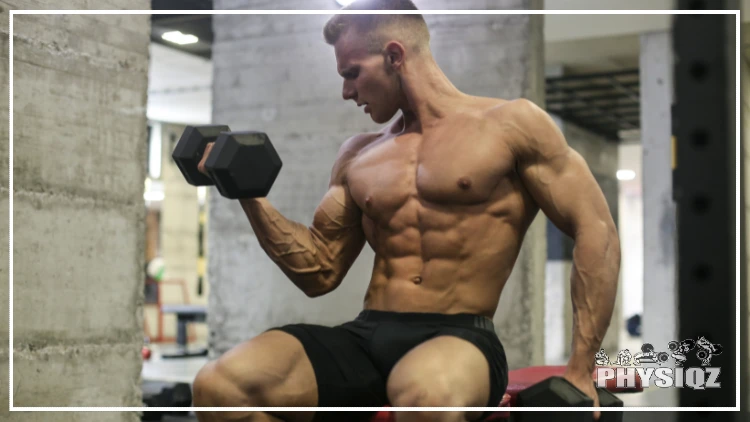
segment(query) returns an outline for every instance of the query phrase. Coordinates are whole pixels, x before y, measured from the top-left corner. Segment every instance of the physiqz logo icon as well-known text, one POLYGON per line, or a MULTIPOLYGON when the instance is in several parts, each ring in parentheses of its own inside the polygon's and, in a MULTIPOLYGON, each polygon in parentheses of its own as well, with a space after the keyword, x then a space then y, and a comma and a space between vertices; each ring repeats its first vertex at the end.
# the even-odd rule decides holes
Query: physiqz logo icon
POLYGON ((612 362, 603 348, 595 356, 597 387, 604 387, 608 380, 614 379, 618 388, 635 387, 636 375, 641 379, 642 388, 647 388, 653 385, 662 388, 682 388, 686 387, 698 390, 709 388, 721 388, 718 379, 721 367, 711 366, 712 358, 722 353, 722 344, 713 344, 703 336, 697 340, 687 339, 680 342, 676 341, 670 341, 667 346, 669 350, 657 352, 651 343, 642 344, 641 352, 634 355, 627 349, 619 351, 615 360, 612 362), (700 366, 686 366, 691 352, 700 363, 700 366))

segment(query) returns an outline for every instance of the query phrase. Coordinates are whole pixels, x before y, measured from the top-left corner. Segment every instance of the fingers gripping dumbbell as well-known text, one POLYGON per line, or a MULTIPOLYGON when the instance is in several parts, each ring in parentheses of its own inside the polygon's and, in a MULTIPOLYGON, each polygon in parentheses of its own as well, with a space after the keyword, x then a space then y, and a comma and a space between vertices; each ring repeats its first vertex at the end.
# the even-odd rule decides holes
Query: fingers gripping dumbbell
POLYGON ((174 150, 172 156, 188 183, 195 186, 215 185, 223 196, 232 199, 264 197, 268 194, 282 166, 281 160, 266 133, 252 131, 230 132, 228 126, 218 125, 206 125, 204 126, 188 126, 183 133, 174 150), (204 162, 207 175, 198 170, 198 165, 203 158, 207 145, 212 142, 215 142, 204 162))
MULTIPOLYGON (((563 377, 553 376, 533 385, 518 393, 516 400, 516 406, 521 407, 593 407, 594 403, 592 399, 563 377)), ((546 422, 550 421, 563 422, 593 422, 593 408, 592 411, 550 413, 532 411, 511 413, 511 422, 546 422), (555 415, 551 419, 550 415, 555 415)), ((596 391, 598 396, 600 408, 618 408, 623 407, 623 402, 613 394, 604 388, 597 388, 596 391)), ((622 422, 624 413, 617 411, 606 411, 601 413, 599 422, 622 422)))

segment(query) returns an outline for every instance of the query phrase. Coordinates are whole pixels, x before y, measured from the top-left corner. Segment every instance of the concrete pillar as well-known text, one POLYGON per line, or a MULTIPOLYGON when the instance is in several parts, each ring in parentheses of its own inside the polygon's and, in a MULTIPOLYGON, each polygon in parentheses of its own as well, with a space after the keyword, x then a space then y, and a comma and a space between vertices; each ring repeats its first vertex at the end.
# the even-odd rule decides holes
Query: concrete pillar
MULTIPOLYGON (((330 16, 239 16, 217 15, 214 19, 214 121, 228 124, 234 130, 251 129, 267 131, 285 164, 268 198, 286 217, 307 225, 327 188, 331 167, 341 143, 353 134, 378 128, 359 111, 340 99, 341 82, 332 48, 324 43, 321 30, 330 16)), ((210 347, 218 354, 270 327, 291 322, 334 324, 351 319, 360 311, 374 256, 367 246, 338 290, 312 301, 295 288, 261 250, 238 203, 224 199, 212 189, 210 195, 208 275, 212 285, 209 307, 210 347)), ((527 97, 543 106, 542 16, 427 15, 436 60, 459 89, 471 94, 509 98, 527 97)), ((494 318, 511 367, 543 363, 544 220, 542 216, 530 228, 520 256, 494 318)), ((280 7, 322 9, 336 7, 334 2, 326 0, 277 2, 242 0, 216 0, 215 9, 275 8, 280 7)), ((498 9, 541 8, 541 2, 525 0, 494 1, 462 1, 461 8, 498 9)), ((418 7, 440 9, 457 7, 448 0, 416 1, 418 7)))
MULTIPOLYGON (((15 406, 141 406, 139 379, 141 367, 143 280, 145 217, 142 188, 145 177, 146 101, 149 31, 149 15, 19 15, 14 17, 14 210, 14 301, 13 390, 15 406)), ((0 44, 5 55, 8 50, 8 8, 55 8, 53 2, 34 2, 33 6, 12 0, 0 2, 0 44)), ((138 421, 137 412, 66 414, 55 416, 54 420, 138 421)), ((9 181, 5 170, 0 177, 0 219, 7 219, 9 181)), ((47 421, 51 415, 42 413, 12 413, 2 420, 47 421)), ((3 356, 7 357, 8 331, 7 312, 0 312, 0 342, 3 356)), ((6 119, 1 119, 0 161, 7 162, 8 150, 6 119)), ((91 2, 72 0, 65 6, 84 10, 91 2)), ((0 80, 8 81, 7 60, 0 60, 0 80)), ((8 257, 2 252, 0 272, 4 278, 8 273, 8 257)), ((0 383, 0 401, 8 402, 8 383, 0 383)), ((135 9, 149 9, 149 1, 139 0, 128 4, 135 9)), ((0 358, 0 376, 8 377, 8 360, 0 358)), ((7 303, 7 283, 0 291, 0 303, 7 303)), ((119 8, 112 2, 102 2, 98 7, 119 8)), ((7 239, 6 224, 1 237, 7 239)), ((6 84, 2 84, 2 93, 7 94, 6 84)))
POLYGON ((643 340, 653 344, 658 349, 676 338, 676 290, 675 267, 675 210, 672 198, 672 159, 671 132, 672 70, 670 37, 667 32, 660 32, 641 35, 641 128, 643 148, 644 243, 644 301, 643 340))
MULTIPOLYGON (((644 308, 642 322, 642 342, 652 344, 658 352, 666 350, 668 342, 677 339, 676 232, 676 210, 672 195, 672 182, 671 107, 673 95, 673 67, 671 37, 668 32, 656 32, 641 35, 640 69, 641 97, 641 131, 643 151, 642 167, 643 177, 643 227, 644 249, 643 271, 644 289, 644 308)), ((651 405, 670 406, 677 405, 675 390, 663 388, 658 397, 650 395, 656 401, 651 405)))

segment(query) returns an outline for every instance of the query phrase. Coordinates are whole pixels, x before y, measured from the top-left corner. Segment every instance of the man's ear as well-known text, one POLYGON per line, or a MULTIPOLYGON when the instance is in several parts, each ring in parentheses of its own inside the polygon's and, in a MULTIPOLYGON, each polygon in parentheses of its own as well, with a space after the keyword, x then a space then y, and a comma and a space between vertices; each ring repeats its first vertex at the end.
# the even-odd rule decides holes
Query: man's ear
POLYGON ((404 63, 405 50, 404 46, 400 43, 396 41, 389 41, 385 48, 385 56, 386 62, 390 65, 395 69, 400 67, 404 63))

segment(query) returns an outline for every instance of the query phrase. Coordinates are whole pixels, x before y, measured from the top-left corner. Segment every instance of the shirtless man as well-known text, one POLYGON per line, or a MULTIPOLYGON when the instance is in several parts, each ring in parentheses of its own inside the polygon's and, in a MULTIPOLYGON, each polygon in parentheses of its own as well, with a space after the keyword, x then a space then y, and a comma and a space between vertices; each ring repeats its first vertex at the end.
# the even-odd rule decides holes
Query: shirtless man
MULTIPOLYGON (((496 407, 507 386, 507 362, 491 321, 529 226, 540 209, 564 232, 575 240, 572 292, 575 328, 570 361, 564 376, 598 403, 592 379, 595 358, 613 313, 619 267, 619 240, 605 198, 583 159, 567 145, 557 126, 543 110, 525 99, 510 101, 470 96, 459 91, 442 72, 430 53, 428 28, 420 15, 335 15, 324 28, 325 40, 334 47, 339 72, 343 78, 343 99, 355 101, 376 123, 386 123, 401 110, 400 117, 377 133, 358 134, 344 142, 333 165, 330 186, 317 209, 311 227, 286 219, 265 198, 239 201, 263 249, 299 289, 312 298, 336 290, 367 241, 376 254, 362 313, 355 320, 336 327, 293 325, 272 329, 234 348, 201 369, 194 382, 195 407, 332 407, 337 406, 496 407)), ((361 420, 366 414, 344 415, 338 412, 199 412, 199 421, 262 421, 361 420)), ((452 421, 479 420, 482 412, 399 412, 397 421, 452 421)), ((348 8, 397 10, 416 9, 409 0, 360 0, 348 8)))

